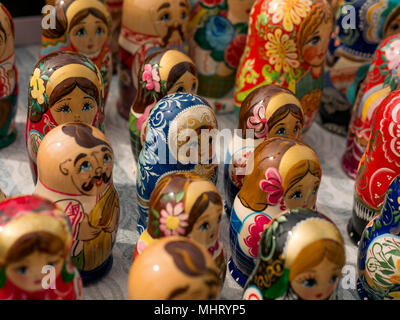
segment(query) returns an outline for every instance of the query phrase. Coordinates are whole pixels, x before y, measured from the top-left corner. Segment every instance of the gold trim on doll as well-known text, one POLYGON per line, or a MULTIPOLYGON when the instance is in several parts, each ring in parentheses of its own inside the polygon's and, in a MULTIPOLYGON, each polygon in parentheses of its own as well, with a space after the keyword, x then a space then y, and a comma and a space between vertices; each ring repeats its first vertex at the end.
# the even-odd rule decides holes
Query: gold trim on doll
POLYGON ((161 239, 152 244, 140 255, 135 259, 129 273, 128 284, 128 299, 135 300, 153 299, 156 300, 219 299, 222 283, 218 276, 218 269, 210 255, 203 246, 189 239, 182 237, 173 236, 161 239))
POLYGON ((276 137, 266 140, 257 147, 248 162, 246 169, 246 175, 242 189, 239 191, 238 196, 242 204, 246 207, 257 212, 265 211, 269 205, 283 204, 288 208, 304 207, 311 208, 315 205, 316 196, 320 183, 322 169, 318 158, 315 152, 305 143, 297 140, 276 137), (264 191, 264 186, 274 187, 274 190, 264 191))
POLYGON ((298 98, 289 90, 285 88, 273 85, 267 85, 258 88, 251 92, 242 103, 239 113, 239 120, 238 129, 243 130, 243 137, 246 137, 245 129, 254 129, 254 136, 256 139, 261 138, 269 138, 277 136, 284 136, 290 138, 299 138, 302 131, 304 120, 303 108, 298 98))

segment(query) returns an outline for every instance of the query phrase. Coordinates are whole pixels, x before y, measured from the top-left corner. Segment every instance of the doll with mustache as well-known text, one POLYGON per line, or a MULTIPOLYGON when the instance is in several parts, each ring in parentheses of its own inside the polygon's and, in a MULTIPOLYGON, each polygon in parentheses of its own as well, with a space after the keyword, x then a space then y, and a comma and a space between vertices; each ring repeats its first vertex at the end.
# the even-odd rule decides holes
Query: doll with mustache
POLYGON ((139 84, 137 78, 141 67, 146 57, 160 49, 177 49, 187 54, 187 27, 189 20, 189 4, 187 0, 151 0, 147 1, 139 0, 125 0, 123 6, 122 22, 121 31, 119 38, 119 64, 118 68, 119 84, 119 99, 117 103, 117 108, 119 112, 124 118, 128 119, 131 106, 138 92, 139 84))
POLYGON ((84 285, 98 278, 110 270, 112 263, 111 251, 116 238, 119 216, 119 200, 117 192, 113 184, 112 175, 114 155, 110 143, 101 131, 91 126, 81 123, 66 123, 55 128, 43 139, 38 152, 38 182, 35 190, 35 194, 41 195, 58 204, 68 216, 72 226, 74 241, 72 248, 72 260, 81 273, 84 285))

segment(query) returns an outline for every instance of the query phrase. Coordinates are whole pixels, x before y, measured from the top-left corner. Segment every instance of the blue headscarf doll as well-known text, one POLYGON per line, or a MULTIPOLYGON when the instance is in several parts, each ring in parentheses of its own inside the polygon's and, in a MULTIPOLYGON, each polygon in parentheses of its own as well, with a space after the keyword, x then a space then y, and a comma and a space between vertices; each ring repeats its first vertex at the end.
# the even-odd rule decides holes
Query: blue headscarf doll
POLYGON ((196 95, 188 93, 174 93, 163 98, 153 108, 149 116, 144 146, 139 155, 136 183, 139 213, 137 229, 140 235, 147 226, 148 209, 150 196, 158 181, 170 173, 190 171, 216 182, 217 168, 215 161, 214 136, 218 127, 216 116, 208 102, 196 95))

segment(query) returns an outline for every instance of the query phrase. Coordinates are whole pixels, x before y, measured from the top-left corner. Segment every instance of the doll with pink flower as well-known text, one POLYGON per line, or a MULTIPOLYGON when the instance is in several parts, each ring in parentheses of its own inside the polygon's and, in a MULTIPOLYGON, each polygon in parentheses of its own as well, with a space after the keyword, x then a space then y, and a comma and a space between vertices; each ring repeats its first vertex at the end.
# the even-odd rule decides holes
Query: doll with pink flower
POLYGON ((225 158, 225 195, 227 211, 230 214, 234 198, 243 185, 243 180, 245 176, 246 164, 255 148, 266 139, 274 137, 283 137, 296 139, 300 138, 302 131, 304 120, 303 108, 298 98, 289 90, 285 88, 273 85, 265 85, 256 89, 248 95, 244 101, 240 110, 238 129, 235 133, 232 141, 228 148, 225 158))
POLYGON ((151 196, 150 201, 148 226, 140 236, 135 248, 134 257, 140 254, 152 243, 158 239, 173 236, 184 236, 191 239, 204 246, 213 258, 219 269, 219 275, 222 282, 225 278, 226 267, 224 246, 219 237, 220 226, 223 210, 222 199, 215 185, 208 180, 190 172, 182 172, 169 174, 158 182, 151 196))
POLYGON ((177 50, 160 50, 151 54, 146 58, 141 67, 138 76, 139 88, 135 100, 131 108, 129 118, 130 138, 132 150, 135 160, 137 160, 144 143, 145 137, 147 120, 150 113, 155 104, 165 96, 177 92, 186 92, 196 94, 198 87, 197 70, 191 59, 185 54, 177 50))
POLYGON ((191 19, 189 26, 191 36, 189 46, 190 55, 193 59, 199 71, 199 94, 207 98, 214 106, 217 112, 224 113, 234 111, 234 106, 231 101, 234 85, 236 70, 239 64, 246 42, 249 17, 250 11, 255 0, 200 0, 194 6, 191 13, 191 19))
POLYGON ((261 233, 266 229, 271 220, 287 209, 302 208, 314 209, 321 178, 321 166, 315 151, 300 140, 276 137, 265 140, 256 148, 247 165, 243 185, 234 200, 230 223, 230 243, 232 255, 228 265, 233 277, 242 287, 251 273, 254 267, 254 262, 257 255, 261 233))

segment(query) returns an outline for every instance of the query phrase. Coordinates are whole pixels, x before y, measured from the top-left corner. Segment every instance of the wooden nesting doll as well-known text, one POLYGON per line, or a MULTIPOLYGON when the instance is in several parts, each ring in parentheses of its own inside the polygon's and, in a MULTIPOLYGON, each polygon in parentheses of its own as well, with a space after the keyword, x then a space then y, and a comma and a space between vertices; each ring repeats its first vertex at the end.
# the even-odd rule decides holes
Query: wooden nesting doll
POLYGON ((266 227, 269 222, 283 211, 296 208, 315 208, 316 200, 321 178, 321 168, 319 160, 315 152, 306 144, 298 140, 277 137, 268 139, 259 145, 255 150, 247 165, 243 186, 235 198, 230 221, 230 244, 232 256, 228 264, 232 276, 242 287, 254 268, 254 263, 258 253, 258 249, 261 233, 266 227))
POLYGON ((224 282, 226 269, 224 246, 219 237, 220 224, 223 211, 223 206, 222 199, 215 185, 210 181, 190 172, 180 173, 173 173, 165 177, 158 182, 150 198, 148 227, 140 236, 136 246, 134 256, 140 254, 152 243, 158 239, 175 235, 185 236, 199 243, 205 247, 211 255, 220 271, 220 278, 224 282))
POLYGON ((319 108, 321 99, 324 80, 323 67, 333 25, 333 15, 331 5, 324 0, 257 0, 253 6, 250 18, 248 37, 246 45, 236 77, 234 97, 238 112, 243 101, 250 92, 260 86, 268 84, 275 84, 289 89, 298 97, 302 104, 305 118, 304 125, 304 131, 309 128, 319 108))
POLYGON ((248 28, 248 24, 250 11, 255 0, 221 0, 213 1, 201 0, 196 3, 191 12, 191 19, 189 24, 190 34, 189 51, 199 71, 199 95, 206 97, 209 102, 214 106, 217 113, 224 113, 234 111, 234 106, 232 103, 232 98, 236 72, 246 43, 248 28))
POLYGON ((128 281, 128 299, 133 300, 200 300, 219 299, 222 287, 222 283, 218 275, 219 271, 211 256, 203 246, 192 240, 184 237, 176 236, 166 237, 153 243, 140 255, 135 259, 130 270, 128 281))
POLYGON ((370 222, 363 231, 358 249, 358 273, 357 290, 362 300, 366 299, 379 300, 389 299, 400 300, 400 208, 400 176, 397 176, 391 183, 388 189, 380 214, 372 220, 370 222))
POLYGON ((387 38, 380 44, 375 52, 375 55, 371 63, 367 77, 362 84, 358 93, 349 127, 346 145, 346 150, 342 158, 342 165, 344 170, 351 178, 355 179, 357 172, 359 162, 364 152, 370 136, 372 123, 374 118, 374 113, 384 98, 392 91, 400 87, 400 80, 398 74, 400 71, 400 33, 387 38))
POLYGON ((338 229, 333 222, 322 215, 310 209, 297 208, 282 214, 273 220, 268 228, 261 236, 259 252, 256 266, 246 285, 243 297, 244 300, 332 300, 336 299, 337 289, 345 261, 345 252, 344 241, 338 229))
POLYGON ((327 68, 325 92, 319 115, 325 128, 333 130, 338 129, 342 135, 346 135, 349 123, 352 116, 352 110, 357 94, 360 85, 367 75, 369 67, 375 51, 380 42, 387 37, 400 32, 400 0, 344 0, 338 10, 334 33, 331 38, 327 55, 327 68))
POLYGON ((100 71, 104 82, 104 99, 107 100, 108 93, 112 75, 111 29, 110 13, 104 0, 55 0, 56 16, 56 29, 42 29, 42 45, 40 55, 41 58, 51 53, 58 51, 66 51, 75 52, 85 56, 93 61, 100 71))
POLYGON ((103 276, 109 271, 112 265, 112 248, 115 241, 118 225, 120 208, 118 194, 114 186, 112 174, 114 159, 113 151, 109 141, 100 130, 83 123, 69 123, 58 126, 48 133, 41 143, 38 154, 38 182, 34 193, 43 196, 54 202, 62 208, 71 222, 73 234, 72 260, 80 272, 85 285, 103 276))
POLYGON ((138 83, 138 75, 141 67, 146 57, 157 50, 162 49, 177 49, 187 54, 187 27, 189 19, 189 5, 188 0, 124 0, 122 18, 122 25, 119 40, 119 66, 118 70, 119 78, 119 99, 117 103, 117 108, 119 112, 124 118, 128 119, 132 104, 135 100, 140 83, 138 83))
POLYGON ((104 131, 104 88, 102 78, 99 70, 88 58, 74 53, 57 52, 40 59, 33 69, 28 92, 28 111, 26 127, 26 143, 32 175, 35 183, 37 178, 37 154, 40 143, 46 134, 56 126, 68 122, 78 122, 90 124, 104 131))
POLYGON ((175 172, 189 171, 215 182, 217 177, 216 153, 215 149, 216 141, 214 137, 217 132, 218 125, 215 113, 205 99, 191 93, 175 93, 162 98, 154 107, 149 117, 146 132, 145 143, 139 155, 136 185, 138 201, 139 217, 137 229, 140 235, 147 226, 148 211, 150 196, 159 180, 168 174, 175 172))
POLYGON ((63 211, 47 199, 37 196, 28 195, 10 198, 0 203, 0 269, 2 280, 0 284, 0 300, 74 300, 82 298, 82 282, 78 271, 72 263, 70 254, 72 239, 72 234, 69 222, 63 211))
POLYGON ((256 89, 249 94, 244 101, 240 109, 238 129, 235 133, 232 141, 227 150, 225 158, 225 168, 224 172, 225 180, 225 195, 227 210, 230 214, 234 198, 243 185, 247 161, 256 147, 267 138, 276 137, 299 138, 302 131, 304 119, 303 110, 300 102, 296 96, 289 90, 275 85, 265 85, 256 89))
POLYGON ((151 54, 146 58, 141 67, 138 76, 138 81, 139 85, 137 94, 129 115, 130 138, 133 154, 136 161, 144 143, 147 119, 153 107, 160 99, 169 94, 177 92, 186 92, 196 94, 198 86, 197 73, 196 68, 191 59, 185 54, 177 50, 165 50, 157 51, 151 54))
POLYGON ((113 67, 113 73, 117 73, 118 51, 118 41, 121 29, 122 11, 123 0, 105 0, 111 17, 111 27, 110 31, 111 37, 111 47, 113 67))
POLYGON ((384 200, 385 194, 390 184, 396 176, 400 174, 400 111, 400 89, 397 89, 386 97, 376 109, 372 123, 371 132, 368 144, 359 164, 355 185, 354 198, 352 216, 348 225, 348 231, 351 238, 356 244, 359 241, 362 233, 368 222, 374 218, 380 211, 384 200))
POLYGON ((16 140, 15 120, 17 109, 18 83, 18 74, 15 62, 14 45, 14 25, 11 15, 3 4, 0 3, 0 149, 9 145, 16 140))

